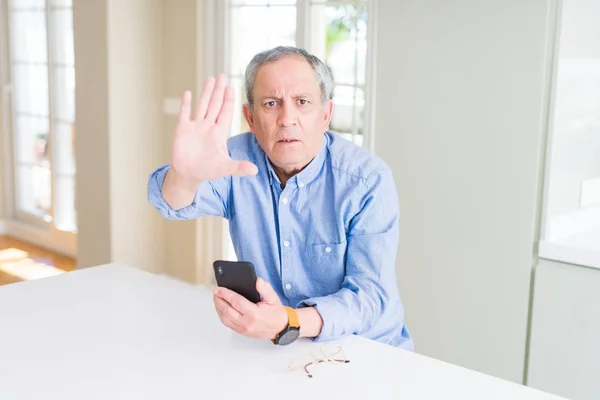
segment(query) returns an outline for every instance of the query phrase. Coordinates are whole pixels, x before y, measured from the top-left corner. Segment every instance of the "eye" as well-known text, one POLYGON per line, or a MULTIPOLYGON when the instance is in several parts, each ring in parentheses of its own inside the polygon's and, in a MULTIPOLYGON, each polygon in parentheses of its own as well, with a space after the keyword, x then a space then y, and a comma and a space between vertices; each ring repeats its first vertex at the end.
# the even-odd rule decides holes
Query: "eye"
POLYGON ((274 107, 276 105, 276 101, 269 101, 265 103, 265 106, 270 107, 274 107))
POLYGON ((304 105, 308 104, 308 101, 305 99, 299 99, 298 101, 300 105, 304 105))

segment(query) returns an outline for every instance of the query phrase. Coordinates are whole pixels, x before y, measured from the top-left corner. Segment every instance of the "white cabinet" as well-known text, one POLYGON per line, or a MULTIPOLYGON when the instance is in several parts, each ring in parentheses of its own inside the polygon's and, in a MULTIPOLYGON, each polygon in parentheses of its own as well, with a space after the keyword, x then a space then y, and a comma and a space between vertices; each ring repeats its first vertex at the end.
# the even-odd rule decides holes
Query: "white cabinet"
POLYGON ((575 400, 600 400, 600 270, 596 269, 542 260, 537 267, 535 278, 533 312, 527 385, 575 400))

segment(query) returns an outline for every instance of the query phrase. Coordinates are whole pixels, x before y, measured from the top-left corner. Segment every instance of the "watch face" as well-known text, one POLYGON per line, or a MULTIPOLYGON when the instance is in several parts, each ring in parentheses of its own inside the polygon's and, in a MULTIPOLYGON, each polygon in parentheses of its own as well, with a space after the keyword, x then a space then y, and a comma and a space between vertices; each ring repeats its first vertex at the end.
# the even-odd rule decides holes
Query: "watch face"
POLYGON ((293 329, 291 329, 281 335, 279 339, 279 345, 287 345, 295 341, 299 336, 299 330, 293 329))

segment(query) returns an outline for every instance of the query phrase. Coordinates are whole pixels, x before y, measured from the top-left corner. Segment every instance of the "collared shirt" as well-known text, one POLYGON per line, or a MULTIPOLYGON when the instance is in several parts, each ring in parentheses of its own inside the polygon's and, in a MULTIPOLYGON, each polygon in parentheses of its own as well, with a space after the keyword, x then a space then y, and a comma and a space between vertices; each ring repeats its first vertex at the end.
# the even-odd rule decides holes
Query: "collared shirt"
POLYGON ((247 132, 228 139, 227 145, 231 159, 252 161, 258 168, 257 175, 244 177, 226 177, 200 183, 191 205, 178 210, 173 209, 164 201, 161 190, 169 165, 161 166, 149 176, 148 199, 164 218, 176 220, 185 220, 207 215, 221 216, 229 221, 230 234, 237 259, 254 263, 257 275, 270 283, 284 304, 296 308, 314 306, 324 320, 321 332, 313 341, 325 341, 351 334, 358 335, 412 351, 412 338, 404 324, 404 312, 396 281, 395 263, 399 234, 399 203, 391 170, 379 157, 331 132, 326 132, 319 154, 302 170, 282 185, 266 155, 253 134, 247 132))

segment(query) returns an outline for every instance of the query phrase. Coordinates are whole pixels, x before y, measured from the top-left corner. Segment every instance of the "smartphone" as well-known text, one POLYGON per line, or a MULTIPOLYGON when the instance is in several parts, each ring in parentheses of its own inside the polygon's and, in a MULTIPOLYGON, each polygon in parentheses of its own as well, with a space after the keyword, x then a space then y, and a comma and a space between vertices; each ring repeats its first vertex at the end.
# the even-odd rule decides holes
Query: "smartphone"
POLYGON ((256 281, 257 279, 254 266, 251 262, 241 261, 232 261, 217 260, 213 264, 216 282, 218 286, 227 288, 243 296, 251 302, 256 303, 261 302, 261 297, 256 288, 256 281))

